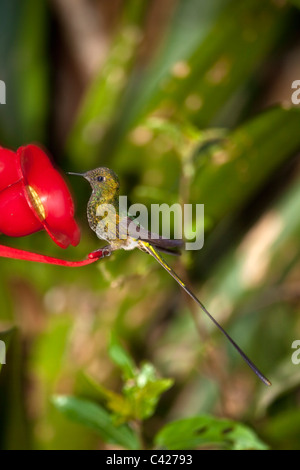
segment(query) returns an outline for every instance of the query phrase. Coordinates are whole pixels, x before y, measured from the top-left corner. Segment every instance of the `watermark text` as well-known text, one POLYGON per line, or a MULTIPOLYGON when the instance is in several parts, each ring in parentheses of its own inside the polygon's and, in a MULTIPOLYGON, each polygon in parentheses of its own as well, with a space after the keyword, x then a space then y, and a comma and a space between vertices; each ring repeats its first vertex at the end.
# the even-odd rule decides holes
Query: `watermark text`
POLYGON ((292 89, 296 89, 295 90, 292 94, 291 99, 293 104, 295 105, 299 105, 300 103, 300 80, 294 80, 292 84, 292 89))
POLYGON ((6 363, 6 346, 4 342, 5 341, 0 341, 0 363, 1 365, 5 365, 6 363))
POLYGON ((96 214, 99 220, 96 232, 99 237, 109 240, 126 240, 129 238, 136 240, 151 240, 156 241, 162 238, 167 240, 171 239, 171 228, 173 228, 173 239, 178 240, 185 240, 185 250, 200 250, 204 244, 204 204, 198 204, 194 205, 190 204, 174 204, 170 206, 167 204, 152 204, 150 214, 146 205, 140 204, 134 204, 128 207, 127 196, 119 196, 119 208, 111 204, 99 204, 96 214))
POLYGON ((295 365, 299 365, 300 363, 300 340, 294 340, 291 346, 291 348, 297 350, 292 354, 291 359, 292 363, 295 365))
POLYGON ((6 85, 4 81, 0 80, 0 103, 1 105, 6 104, 6 85))

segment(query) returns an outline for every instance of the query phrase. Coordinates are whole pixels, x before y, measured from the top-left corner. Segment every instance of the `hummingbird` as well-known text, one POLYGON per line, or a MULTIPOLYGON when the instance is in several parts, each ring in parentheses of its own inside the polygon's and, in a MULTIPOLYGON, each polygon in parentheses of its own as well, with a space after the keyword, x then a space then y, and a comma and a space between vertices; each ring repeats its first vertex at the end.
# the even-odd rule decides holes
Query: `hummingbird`
POLYGON ((120 213, 119 208, 120 184, 119 179, 113 170, 105 167, 102 167, 82 173, 76 173, 70 172, 67 174, 84 177, 90 184, 92 189, 92 193, 87 206, 87 217, 90 228, 95 232, 99 239, 106 241, 108 245, 92 253, 96 258, 97 252, 101 252, 101 257, 109 256, 115 251, 120 249, 129 250, 138 249, 152 256, 173 278, 179 285, 196 303, 222 333, 252 370, 265 385, 270 386, 271 382, 267 379, 253 362, 249 358, 233 339, 206 308, 203 304, 169 265, 162 256, 161 253, 174 254, 180 254, 180 249, 182 246, 182 240, 171 240, 153 233, 147 230, 138 224, 130 214, 126 213, 120 213), (135 231, 133 236, 130 228, 134 224, 135 231))

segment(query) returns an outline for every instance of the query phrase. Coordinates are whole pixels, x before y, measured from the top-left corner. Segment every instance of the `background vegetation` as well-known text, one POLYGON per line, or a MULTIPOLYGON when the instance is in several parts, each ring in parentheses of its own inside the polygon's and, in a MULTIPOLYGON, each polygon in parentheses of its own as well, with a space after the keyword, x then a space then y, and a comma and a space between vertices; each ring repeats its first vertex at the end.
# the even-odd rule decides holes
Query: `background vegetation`
MULTIPOLYGON (((298 155, 300 147, 300 107, 291 107, 291 83, 300 78, 299 1, 262 0, 109 0, 0 0, 0 79, 7 83, 7 105, 0 107, 0 145, 13 148, 36 141, 48 148, 59 167, 66 171, 84 171, 104 164, 116 170, 122 182, 122 193, 143 204, 183 202, 205 203, 205 247, 199 252, 185 252, 181 258, 168 260, 274 384, 268 389, 262 385, 215 329, 154 261, 140 252, 118 253, 97 265, 75 270, 7 260, 0 260, 0 337, 9 342, 7 364, 0 373, 0 441, 2 449, 87 449, 157 447, 174 449, 202 447, 300 449, 300 367, 291 363, 291 343, 300 337, 299 305, 300 257, 300 171, 298 155)), ((83 235, 80 247, 63 252, 43 233, 16 240, 1 237, 1 243, 76 260, 101 245, 87 225, 85 212, 90 189, 84 180, 71 180, 83 235)))

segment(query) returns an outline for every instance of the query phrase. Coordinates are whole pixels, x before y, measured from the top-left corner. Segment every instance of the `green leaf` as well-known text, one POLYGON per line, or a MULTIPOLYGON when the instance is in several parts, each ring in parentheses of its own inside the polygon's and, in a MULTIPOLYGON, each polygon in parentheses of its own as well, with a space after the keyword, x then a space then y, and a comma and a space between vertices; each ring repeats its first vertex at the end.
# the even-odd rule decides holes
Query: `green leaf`
MULTIPOLYGON (((120 136, 124 137, 130 130, 140 126, 148 114, 170 115, 176 119, 188 120, 202 128, 224 122, 220 117, 222 111, 249 81, 274 47, 286 26, 288 9, 270 0, 265 1, 263 9, 260 0, 247 0, 243 2, 236 0, 221 3, 214 1, 211 8, 194 7, 196 0, 188 0, 189 8, 183 8, 179 1, 179 14, 186 15, 186 23, 183 15, 181 22, 187 29, 184 41, 182 39, 183 29, 178 27, 178 15, 175 14, 174 23, 166 40, 166 44, 157 60, 146 74, 137 74, 136 81, 125 95, 113 141, 122 141, 120 136), (194 16, 190 27, 186 27, 190 17, 194 8, 194 16), (180 41, 186 43, 186 46, 179 46, 180 41), (194 29, 198 19, 198 32, 194 29)), ((245 104, 249 95, 246 90, 243 94, 243 99, 238 98, 234 111, 238 115, 245 104)), ((118 155, 123 153, 123 148, 120 146, 118 155)), ((107 152, 109 148, 104 146, 103 150, 107 152)))
MULTIPOLYGON (((261 217, 241 241, 224 257, 219 265, 214 269, 214 279, 207 297, 208 309, 217 292, 224 304, 229 306, 228 314, 238 313, 242 321, 241 309, 244 309, 244 319, 248 314, 248 320, 257 313, 263 322, 263 307, 264 303, 262 295, 268 296, 268 292, 272 292, 272 300, 271 307, 274 308, 274 304, 284 302, 283 293, 277 299, 274 293, 283 288, 283 281, 288 275, 299 259, 299 249, 300 221, 299 217, 300 207, 300 190, 299 181, 296 180, 270 208, 261 217), (245 298, 248 306, 245 313, 245 298)), ((290 347, 293 340, 289 326, 286 332, 282 329, 278 330, 275 323, 274 328, 278 333, 274 338, 273 346, 270 339, 267 342, 262 322, 255 332, 255 345, 260 344, 260 357, 270 357, 269 367, 275 364, 273 356, 278 349, 278 341, 282 341, 290 347)), ((289 380, 280 376, 277 384, 266 393, 271 396, 282 387, 288 386, 289 380)), ((283 370, 296 378, 297 374, 285 366, 283 370)), ((241 328, 245 331, 245 324, 241 323, 241 328)), ((254 345, 254 352, 257 353, 257 349, 254 345)), ((267 326, 268 331, 273 324, 267 326)))
POLYGON ((69 155, 72 156, 72 161, 81 164, 83 154, 86 158, 85 165, 93 167, 98 156, 100 143, 114 121, 118 113, 119 103, 128 81, 128 77, 133 66, 137 50, 141 37, 141 31, 139 28, 139 24, 147 7, 146 3, 133 0, 126 2, 123 23, 119 28, 110 48, 107 59, 98 75, 92 83, 87 91, 82 103, 80 110, 68 139, 67 148, 69 155))
POLYGON ((115 333, 112 333, 110 338, 109 351, 108 349, 109 355, 112 360, 122 371, 126 380, 127 379, 134 377, 136 373, 136 367, 132 359, 125 349, 122 346, 115 333))
POLYGON ((165 39, 154 60, 144 75, 139 69, 136 77, 133 80, 135 86, 128 89, 125 101, 123 104, 124 122, 126 117, 125 127, 128 127, 128 123, 138 122, 141 115, 146 114, 145 109, 151 109, 163 96, 162 90, 166 80, 169 76, 173 66, 179 61, 191 56, 209 33, 219 13, 224 7, 228 0, 212 0, 209 2, 200 2, 197 0, 186 0, 177 2, 177 7, 165 32, 165 39))
POLYGON ((48 112, 49 98, 48 88, 49 82, 47 58, 47 28, 48 24, 47 13, 47 0, 42 0, 37 3, 33 0, 29 0, 21 3, 16 0, 2 0, 0 7, 0 26, 2 39, 0 47, 0 62, 6 66, 1 69, 1 79, 6 80, 7 90, 7 104, 0 109, 0 127, 4 129, 5 141, 13 147, 22 145, 27 141, 38 141, 44 139, 48 112))
POLYGON ((158 378, 154 367, 149 363, 144 363, 140 369, 138 369, 131 358, 121 345, 115 334, 112 334, 109 349, 109 354, 114 363, 120 367, 124 375, 125 383, 123 390, 123 397, 101 388, 103 396, 106 398, 108 408, 114 412, 117 420, 126 421, 133 419, 143 420, 152 416, 162 393, 169 389, 173 384, 172 379, 162 379, 158 378))
POLYGON ((157 447, 171 450, 182 449, 194 449, 202 447, 215 447, 228 450, 267 450, 268 448, 255 434, 254 432, 247 427, 239 423, 224 419, 219 419, 209 416, 199 416, 190 418, 179 420, 166 425, 158 434, 155 439, 155 443, 157 447))
POLYGON ((234 131, 226 138, 222 144, 209 148, 207 152, 202 152, 195 160, 195 177, 191 186, 191 203, 204 203, 206 215, 216 222, 229 213, 234 213, 264 182, 280 164, 295 154, 300 147, 300 135, 298 131, 300 119, 300 109, 292 108, 288 110, 277 107, 269 110, 256 117, 234 131), (222 189, 222 198, 219 192, 216 188, 222 189))
POLYGON ((123 392, 127 399, 131 405, 132 413, 135 418, 140 420, 144 420, 150 417, 154 414, 157 404, 162 394, 167 390, 172 387, 173 383, 174 383, 172 379, 161 379, 157 377, 157 374, 152 364, 146 362, 133 380, 129 380, 125 385, 123 392))
POLYGON ((122 369, 126 380, 123 389, 123 394, 118 394, 95 382, 92 378, 82 374, 78 377, 77 388, 79 394, 90 399, 104 402, 106 407, 113 413, 113 419, 114 423, 130 422, 132 420, 145 420, 154 414, 158 402, 162 394, 173 385, 173 380, 158 378, 154 367, 149 362, 142 365, 141 369, 131 367, 129 376, 128 373, 128 356, 123 349, 114 339, 112 349, 115 361, 122 369))
POLYGON ((130 427, 126 425, 116 426, 113 422, 112 416, 103 408, 101 406, 89 401, 69 396, 55 396, 53 399, 53 403, 57 409, 70 419, 79 423, 97 432, 105 442, 117 444, 127 449, 134 450, 140 449, 140 444, 138 438, 130 427))
POLYGON ((156 101, 158 106, 164 108, 166 102, 168 108, 172 107, 178 116, 184 115, 195 123, 202 127, 212 124, 220 111, 228 101, 251 76, 263 62, 266 56, 274 46, 283 30, 286 20, 285 9, 270 0, 265 1, 263 9, 260 0, 246 0, 242 2, 234 0, 223 6, 222 12, 217 16, 204 40, 199 42, 189 55, 182 56, 181 60, 171 68, 163 86, 157 88, 157 94, 151 102, 151 108, 156 101))
POLYGON ((94 380, 93 378, 83 373, 80 373, 77 378, 76 391, 79 396, 85 399, 102 403, 104 403, 107 409, 114 413, 114 422, 119 424, 127 421, 127 418, 132 416, 131 409, 129 402, 122 395, 108 389, 94 380))

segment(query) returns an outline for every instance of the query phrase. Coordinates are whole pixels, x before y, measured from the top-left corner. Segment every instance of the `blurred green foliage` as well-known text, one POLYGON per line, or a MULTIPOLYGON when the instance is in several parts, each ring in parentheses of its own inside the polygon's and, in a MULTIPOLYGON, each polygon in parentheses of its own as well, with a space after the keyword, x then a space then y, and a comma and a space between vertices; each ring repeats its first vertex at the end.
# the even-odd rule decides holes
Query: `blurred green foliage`
MULTIPOLYGON (((87 389, 94 388, 94 400, 105 397, 109 401, 108 407, 114 414, 110 414, 96 402, 65 396, 55 396, 53 402, 57 409, 70 419, 81 423, 99 433, 105 442, 117 444, 129 450, 143 448, 142 442, 138 442, 141 435, 141 422, 154 414, 158 396, 172 386, 172 381, 166 379, 162 380, 157 378, 152 364, 144 364, 139 371, 135 368, 131 359, 114 337, 110 350, 110 355, 123 371, 124 377, 129 378, 123 389, 123 397, 104 389, 85 376, 85 387, 81 388, 81 393, 87 393, 87 389), (120 422, 120 418, 128 422, 127 426, 120 422), (129 361, 132 365, 130 372, 128 368, 129 361)), ((164 427, 154 438, 155 448, 172 450, 181 449, 195 449, 207 446, 230 450, 267 450, 267 446, 262 443, 251 430, 244 426, 229 420, 222 420, 207 416, 198 416, 171 422, 164 427)))
MULTIPOLYGON (((291 343, 300 336, 299 308, 300 252, 299 133, 300 107, 291 107, 291 83, 299 78, 294 64, 300 53, 298 1, 262 0, 177 0, 142 2, 138 0, 75 2, 69 15, 61 0, 0 0, 0 77, 7 85, 7 105, 0 105, 0 144, 14 149, 29 142, 38 142, 50 150, 57 165, 65 171, 83 171, 106 164, 119 174, 123 192, 134 203, 203 203, 205 207, 205 247, 199 252, 190 251, 169 262, 273 382, 272 389, 266 389, 201 314, 154 261, 141 252, 117 253, 109 259, 79 270, 0 260, 0 338, 12 329, 6 364, 0 371, 0 443, 2 449, 90 449, 117 446, 128 448, 158 448, 299 449, 300 430, 299 395, 300 373, 291 360, 291 343), (200 339, 191 311, 201 331, 200 339)), ((17 241, 1 236, 1 243, 61 257, 80 258, 101 245, 86 224, 86 206, 91 188, 83 181, 71 180, 82 232, 81 245, 63 254, 43 232, 17 241)))

